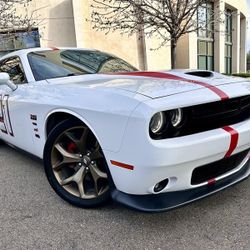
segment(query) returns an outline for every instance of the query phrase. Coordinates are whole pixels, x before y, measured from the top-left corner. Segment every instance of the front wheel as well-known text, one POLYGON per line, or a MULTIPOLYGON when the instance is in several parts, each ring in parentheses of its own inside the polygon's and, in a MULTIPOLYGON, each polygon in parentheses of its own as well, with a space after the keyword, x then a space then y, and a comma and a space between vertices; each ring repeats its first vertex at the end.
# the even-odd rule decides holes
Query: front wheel
POLYGON ((106 161, 100 146, 97 140, 91 131, 83 124, 79 121, 75 120, 66 120, 56 126, 50 134, 46 143, 44 151, 44 165, 47 178, 51 186, 60 197, 72 204, 79 207, 93 207, 101 205, 108 201, 110 197, 110 192, 107 167, 106 161))

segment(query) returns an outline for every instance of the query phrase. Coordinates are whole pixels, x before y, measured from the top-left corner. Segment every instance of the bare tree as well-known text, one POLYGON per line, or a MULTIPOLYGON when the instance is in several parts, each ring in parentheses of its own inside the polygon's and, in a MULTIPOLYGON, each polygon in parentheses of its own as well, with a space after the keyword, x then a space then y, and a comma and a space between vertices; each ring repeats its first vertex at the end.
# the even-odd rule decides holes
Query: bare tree
POLYGON ((142 29, 145 37, 157 37, 161 39, 159 43, 159 48, 170 42, 171 48, 171 64, 172 68, 176 68, 176 49, 178 40, 184 35, 198 30, 199 29, 205 29, 217 22, 221 22, 221 13, 214 11, 209 19, 202 17, 203 13, 199 13, 200 16, 197 18, 199 7, 207 2, 206 0, 93 0, 91 16, 91 19, 94 29, 104 31, 108 33, 112 31, 118 31, 122 34, 126 34, 131 35, 141 33, 142 29))
POLYGON ((0 30, 5 31, 21 29, 24 29, 29 30, 35 24, 35 20, 33 18, 33 14, 32 12, 30 16, 26 10, 27 10, 27 6, 31 0, 0 0, 0 30), (17 8, 19 9, 17 12, 17 8))

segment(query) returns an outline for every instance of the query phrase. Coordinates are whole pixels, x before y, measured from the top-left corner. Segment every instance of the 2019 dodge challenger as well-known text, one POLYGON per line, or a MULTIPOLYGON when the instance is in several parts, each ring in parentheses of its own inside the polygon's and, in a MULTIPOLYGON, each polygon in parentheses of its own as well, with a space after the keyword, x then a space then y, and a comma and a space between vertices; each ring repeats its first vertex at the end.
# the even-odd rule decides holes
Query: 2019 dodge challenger
POLYGON ((46 176, 51 186, 60 197, 72 204, 81 207, 92 207, 101 205, 112 199, 133 208, 143 211, 165 211, 207 196, 239 182, 250 176, 250 82, 244 79, 225 76, 215 72, 194 70, 178 70, 155 72, 141 72, 120 58, 97 50, 69 48, 33 48, 14 52, 0 58, 0 140, 43 159, 46 176))

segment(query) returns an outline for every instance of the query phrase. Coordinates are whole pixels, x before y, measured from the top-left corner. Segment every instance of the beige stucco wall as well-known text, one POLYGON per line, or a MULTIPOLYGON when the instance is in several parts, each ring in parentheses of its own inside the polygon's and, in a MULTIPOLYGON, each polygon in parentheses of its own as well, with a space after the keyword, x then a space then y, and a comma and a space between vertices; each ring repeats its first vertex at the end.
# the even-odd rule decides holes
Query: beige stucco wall
POLYGON ((245 16, 241 16, 241 21, 240 19, 241 24, 240 29, 241 27, 240 48, 240 64, 239 68, 240 72, 246 72, 247 68, 247 63, 246 65, 247 57, 247 24, 247 18, 246 20, 245 16))
POLYGON ((118 32, 114 33, 111 33, 107 35, 103 32, 93 30, 91 24, 88 20, 90 20, 90 16, 91 12, 90 7, 93 2, 90 0, 83 0, 85 1, 77 0, 73 0, 73 10, 75 23, 76 37, 77 47, 91 48, 98 49, 107 52, 112 53, 126 60, 136 67, 139 65, 138 58, 137 44, 137 40, 135 36, 130 37, 126 36, 121 36, 118 32))
MULTIPOLYGON (((138 42, 136 36, 129 37, 126 35, 121 36, 119 32, 111 33, 107 35, 103 32, 93 30, 90 21, 89 23, 91 11, 90 7, 93 2, 92 0, 33 0, 28 7, 29 15, 35 10, 41 24, 39 26, 39 31, 41 35, 41 47, 60 46, 73 46, 88 48, 93 48, 112 53, 126 60, 135 66, 139 68, 138 51, 138 42)), ((160 42, 159 40, 146 38, 146 53, 148 69, 150 70, 163 69, 170 69, 170 48, 168 45, 157 50, 153 50, 158 47, 160 42)))
POLYGON ((196 69, 197 67, 197 37, 196 33, 191 33, 193 34, 187 34, 180 38, 178 43, 177 46, 177 54, 176 58, 177 68, 180 69, 196 69))
MULTIPOLYGON (((112 53, 126 60, 138 68, 139 68, 138 51, 138 42, 136 36, 129 37, 126 35, 121 36, 119 32, 110 33, 106 35, 104 32, 93 30, 90 22, 85 19, 91 20, 90 19, 91 10, 90 7, 93 2, 92 0, 87 0, 83 1, 77 0, 73 0, 73 8, 75 21, 77 46, 80 47, 95 48, 104 51, 112 53)), ((147 67, 149 70, 164 69, 170 69, 170 47, 168 46, 155 50, 159 45, 160 41, 156 39, 152 39, 146 38, 146 47, 147 67)))
POLYGON ((232 6, 236 9, 237 9, 246 16, 248 16, 248 7, 247 0, 226 0, 221 2, 226 2, 224 3, 232 6))
MULTIPOLYGON (((97 31, 92 29, 91 25, 92 24, 85 19, 90 19, 91 10, 90 7, 93 2, 92 0, 86 0, 82 1, 78 0, 73 0, 73 9, 74 13, 76 34, 77 46, 80 47, 94 48, 102 50, 108 52, 112 53, 126 60, 135 66, 139 68, 138 51, 138 42, 136 36, 129 37, 126 35, 121 36, 118 32, 111 33, 106 35, 104 32, 97 31)), ((156 39, 152 39, 146 38, 146 48, 147 66, 148 70, 165 69, 169 69, 171 64, 170 59, 170 47, 166 46, 156 50, 159 46, 160 41, 156 39)))
MULTIPOLYGON (((221 23, 216 23, 214 28, 219 32, 215 32, 214 37, 214 69, 219 72, 225 72, 225 34, 224 36, 225 30, 225 25, 224 20, 225 22, 225 17, 224 15, 220 17, 222 18, 221 23)), ((216 10, 216 15, 219 15, 225 11, 225 2, 223 1, 216 1, 216 5, 215 12, 216 10)))
MULTIPOLYGON (((122 36, 117 32, 106 35, 104 32, 93 30, 90 23, 85 19, 90 19, 90 6, 94 0, 33 0, 28 8, 30 13, 35 10, 35 15, 40 23, 39 26, 39 31, 41 35, 41 44, 43 47, 52 46, 65 46, 93 48, 112 53, 128 61, 135 66, 139 68, 138 51, 138 42, 136 36, 128 37, 126 35, 122 36)), ((215 0, 215 4, 219 5, 222 12, 225 8, 231 8, 237 11, 238 15, 236 15, 233 21, 233 72, 245 71, 246 45, 246 32, 247 0, 215 0)), ((197 68, 197 36, 195 32, 180 38, 177 49, 177 68, 197 68)), ((146 39, 146 53, 147 65, 149 70, 170 69, 171 65, 170 54, 170 46, 167 45, 157 50, 153 50, 159 46, 160 41, 154 38, 146 39)), ((224 49, 225 39, 223 33, 225 31, 224 24, 219 24, 217 28, 221 32, 215 34, 214 43, 215 49, 214 53, 215 59, 215 70, 224 72, 224 49)), ((18 10, 22 12, 25 10, 18 10)))
POLYGON ((147 54, 147 58, 148 70, 166 70, 171 68, 171 63, 170 56, 171 58, 170 44, 168 44, 163 47, 159 48, 160 41, 157 39, 149 38, 151 39, 146 39, 147 54))
MULTIPOLYGON (((28 16, 32 15, 38 25, 39 30, 41 37, 40 41, 42 47, 55 46, 76 46, 76 40, 74 20, 73 13, 72 4, 72 0, 33 0, 29 3, 28 10, 28 16)), ((22 13, 26 14, 26 9, 17 9, 22 13)))
POLYGON ((185 67, 190 66, 190 60, 189 62, 190 54, 190 42, 189 44, 190 36, 188 35, 183 35, 179 40, 177 46, 177 51, 176 60, 177 68, 182 69, 187 68, 185 67))

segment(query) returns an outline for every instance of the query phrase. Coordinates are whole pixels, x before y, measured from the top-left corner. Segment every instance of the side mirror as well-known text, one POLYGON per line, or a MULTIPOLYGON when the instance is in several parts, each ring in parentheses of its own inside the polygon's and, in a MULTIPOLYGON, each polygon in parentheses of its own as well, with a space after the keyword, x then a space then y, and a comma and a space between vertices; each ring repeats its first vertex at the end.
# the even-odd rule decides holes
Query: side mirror
POLYGON ((0 73, 0 85, 6 85, 13 90, 13 91, 17 89, 17 85, 13 83, 10 79, 10 77, 8 73, 0 73))

